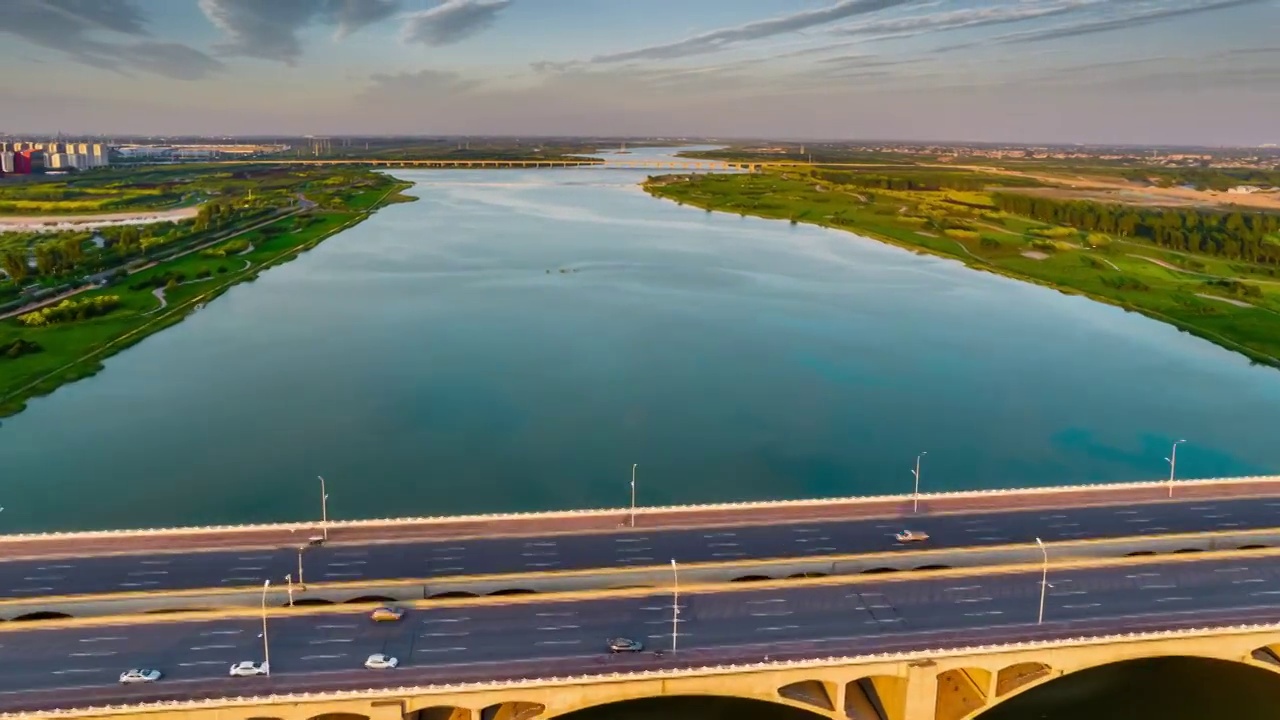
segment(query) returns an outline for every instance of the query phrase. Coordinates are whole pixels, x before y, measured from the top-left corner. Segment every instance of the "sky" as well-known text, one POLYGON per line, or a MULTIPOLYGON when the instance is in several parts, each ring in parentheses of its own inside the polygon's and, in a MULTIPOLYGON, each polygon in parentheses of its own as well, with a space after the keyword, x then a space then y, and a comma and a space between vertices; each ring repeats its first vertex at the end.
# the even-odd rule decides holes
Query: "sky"
POLYGON ((265 135, 340 134, 681 136, 795 139, 1248 145, 1280 142, 1280 0, 0 0, 0 133, 46 133, 265 135))

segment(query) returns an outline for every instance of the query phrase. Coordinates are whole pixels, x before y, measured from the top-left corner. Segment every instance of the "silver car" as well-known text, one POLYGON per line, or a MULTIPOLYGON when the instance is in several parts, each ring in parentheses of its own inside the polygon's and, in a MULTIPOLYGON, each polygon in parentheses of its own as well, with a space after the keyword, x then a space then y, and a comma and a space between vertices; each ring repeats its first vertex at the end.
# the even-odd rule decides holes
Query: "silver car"
POLYGON ((266 661, 258 665, 252 661, 241 661, 231 666, 229 675, 233 677, 246 677, 269 674, 269 665, 266 661))
POLYGON ((153 669, 131 669, 122 673, 119 678, 120 684, 129 684, 154 682, 160 679, 163 675, 160 671, 153 669))

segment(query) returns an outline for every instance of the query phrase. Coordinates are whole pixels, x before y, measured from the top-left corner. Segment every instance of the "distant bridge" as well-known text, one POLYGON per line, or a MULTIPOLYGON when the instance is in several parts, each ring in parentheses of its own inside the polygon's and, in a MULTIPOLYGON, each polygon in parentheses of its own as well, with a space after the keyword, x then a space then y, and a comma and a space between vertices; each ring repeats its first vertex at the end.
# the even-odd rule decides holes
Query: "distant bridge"
POLYGON ((450 169, 592 167, 607 169, 649 169, 679 171, 735 171, 756 172, 770 163, 709 160, 643 160, 549 159, 545 160, 531 159, 435 159, 413 160, 377 159, 298 159, 281 158, 269 159, 219 161, 215 164, 241 165, 246 164, 267 164, 316 165, 320 166, 343 165, 408 168, 446 168, 450 169))

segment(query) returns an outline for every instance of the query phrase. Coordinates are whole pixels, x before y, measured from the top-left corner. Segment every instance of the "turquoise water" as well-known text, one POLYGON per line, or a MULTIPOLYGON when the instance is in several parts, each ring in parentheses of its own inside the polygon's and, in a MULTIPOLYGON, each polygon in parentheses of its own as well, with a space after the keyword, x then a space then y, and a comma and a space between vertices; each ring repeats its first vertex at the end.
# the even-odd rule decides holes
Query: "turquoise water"
POLYGON ((104 372, 39 399, 0 427, 1 531, 256 521, 315 517, 319 512, 317 473, 327 477, 332 518, 624 505, 633 462, 642 504, 910 491, 914 456, 925 449, 922 490, 1147 479, 1166 475, 1169 442, 1186 437, 1177 463, 1181 477, 1271 472, 1280 465, 1280 374, 1143 317, 830 230, 696 210, 649 197, 637 188, 644 171, 588 169, 402 172, 421 201, 387 208, 294 261, 234 289, 186 321, 108 360, 104 372))

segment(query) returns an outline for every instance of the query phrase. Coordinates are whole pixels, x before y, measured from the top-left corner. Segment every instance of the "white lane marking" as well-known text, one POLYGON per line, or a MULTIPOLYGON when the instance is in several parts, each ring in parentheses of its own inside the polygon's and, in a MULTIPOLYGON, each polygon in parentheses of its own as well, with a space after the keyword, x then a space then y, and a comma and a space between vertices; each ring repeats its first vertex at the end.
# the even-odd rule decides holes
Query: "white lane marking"
POLYGON ((809 552, 834 552, 837 550, 835 547, 825 546, 820 547, 808 547, 803 549, 809 552))
POLYGON ((1169 528, 1162 526, 1144 526, 1143 528, 1139 528, 1138 532, 1142 533, 1153 532, 1167 532, 1169 528))
POLYGON ((1185 601, 1193 599, 1189 597, 1167 597, 1165 598, 1160 598, 1156 599, 1156 602, 1162 602, 1185 601))
POLYGON ((1060 606, 1061 608, 1066 609, 1082 609, 1095 607, 1099 607, 1102 603, 1098 603, 1094 603, 1074 604, 1065 604, 1060 606))
POLYGON ((80 639, 79 642, 85 643, 96 642, 104 642, 125 640, 125 637, 117 636, 106 636, 102 637, 97 637, 80 639))
POLYGON ((1157 572, 1148 572, 1146 573, 1141 573, 1126 575, 1125 577, 1128 579, 1134 579, 1146 577, 1156 577, 1161 574, 1157 572))
POLYGON ((69 569, 73 568, 73 565, 61 564, 54 565, 40 566, 35 569, 38 571, 61 570, 69 569))
POLYGON ((548 551, 540 551, 536 552, 526 552, 522 553, 522 557, 554 557, 558 556, 558 552, 554 551, 546 552, 548 551))
POLYGON ((1238 584, 1257 583, 1266 582, 1265 578, 1247 578, 1249 579, 1234 580, 1231 584, 1238 584))
POLYGON ((633 552, 639 552, 650 551, 653 549, 648 546, 643 546, 635 547, 630 546, 626 547, 622 547, 616 548, 616 551, 620 553, 633 552))
POLYGON ((738 547, 738 542, 714 542, 712 543, 708 543, 707 547, 738 547))
POLYGON ((865 624, 872 624, 893 623, 898 622, 903 619, 899 617, 894 617, 896 618, 874 619, 865 621, 865 624))
POLYGON ((1062 514, 1056 514, 1054 515, 1043 516, 1039 519, 1045 520, 1054 519, 1064 519, 1069 516, 1062 514))
POLYGON ((238 576, 236 577, 222 578, 221 583, 242 582, 248 582, 255 583, 260 579, 257 577, 248 577, 238 576))
POLYGON ((439 556, 431 558, 428 560, 443 561, 452 561, 464 559, 460 555, 458 556, 439 556))
POLYGON ((981 585, 975 585, 971 586, 965 586, 946 588, 945 587, 944 592, 959 592, 963 591, 976 590, 981 588, 981 585))
POLYGON ((364 574, 361 572, 339 573, 333 572, 326 572, 323 576, 327 578, 336 577, 360 577, 364 574))
POLYGON ((51 591, 53 587, 25 587, 21 588, 15 588, 11 590, 11 592, 18 593, 22 593, 33 592, 38 593, 51 591))
POLYGON ((433 548, 431 552, 465 552, 466 547, 462 546, 457 546, 453 547, 433 548))
POLYGON ((353 550, 354 551, 346 551, 333 553, 337 557, 363 557, 368 555, 368 551, 362 550, 357 551, 353 550))
POLYGON ((462 647, 450 647, 446 648, 417 648, 415 652, 426 652, 430 653, 445 652, 457 652, 464 651, 468 648, 462 647))
POLYGON ((139 582, 133 582, 119 583, 116 587, 125 588, 138 588, 159 585, 159 581, 143 581, 139 582))
POLYGON ((1087 591, 1081 590, 1075 590, 1071 591, 1054 592, 1050 593, 1049 592, 1049 596, 1054 597, 1070 596, 1087 594, 1087 591))
POLYGON ((574 645, 581 644, 582 640, 578 639, 576 640, 555 640, 537 641, 534 645, 574 645))
POLYGON ((545 568, 554 567, 560 564, 558 561, 552 561, 550 562, 529 562, 525 563, 525 566, 531 568, 545 568))
POLYGON ((1216 506, 1211 505, 1207 506, 1192 506, 1188 508, 1188 510, 1195 511, 1207 511, 1214 510, 1216 506))
POLYGON ((320 629, 354 629, 358 626, 354 624, 327 624, 316 626, 320 629))
POLYGON ((703 534, 703 538, 710 539, 722 537, 736 537, 736 533, 732 532, 718 532, 714 533, 709 533, 703 534))
POLYGON ((965 616, 971 617, 994 616, 1003 614, 1004 611, 994 610, 992 611, 986 611, 971 613, 965 613, 965 616))
POLYGON ((117 654, 116 651, 90 651, 88 652, 82 652, 70 653, 68 657, 109 657, 117 654))
POLYGON ((146 571, 134 571, 127 574, 131 577, 154 576, 163 576, 168 574, 168 570, 148 570, 146 571))
POLYGON ((457 632, 438 632, 426 633, 419 636, 420 638, 443 637, 460 637, 469 635, 469 631, 459 631, 457 632))
POLYGON ((1116 514, 1123 515, 1132 515, 1137 514, 1141 511, 1136 510, 1128 509, 1126 510, 1120 510, 1116 511, 1116 514))
POLYGON ((966 528, 965 531, 970 533, 989 532, 994 532, 998 531, 997 528, 991 527, 984 527, 982 528, 966 528))
POLYGON ((45 575, 41 576, 31 576, 22 578, 24 581, 33 582, 54 580, 54 581, 63 579, 66 577, 62 575, 45 575))
POLYGON ((58 675, 80 673, 95 673, 102 672, 105 670, 97 667, 93 669, 68 669, 52 671, 52 674, 58 675))
POLYGON ((799 628, 799 625, 784 625, 782 626, 774 626, 755 629, 759 632, 769 632, 790 630, 799 628))
MULTIPOLYGON (((656 625, 660 625, 669 624, 673 621, 669 617, 668 619, 652 620, 645 621, 645 624, 656 625)), ((681 623, 686 622, 685 618, 676 618, 674 622, 681 623)), ((668 610, 671 608, 663 608, 668 610)))
POLYGON ((203 661, 196 661, 184 662, 177 664, 181 667, 190 667, 206 665, 218 665, 231 664, 227 661, 223 660, 205 660, 203 661))
POLYGON ((580 626, 576 625, 561 625, 557 626, 549 626, 536 628, 540 631, 555 631, 566 630, 579 629, 580 626))
POLYGON ((327 654, 325 655, 312 655, 302 656, 301 660, 335 659, 345 657, 345 654, 327 654))
POLYGON ((551 541, 547 542, 528 542, 524 543, 523 547, 555 547, 557 542, 551 541))
POLYGON ((1139 588, 1144 590, 1157 589, 1168 589, 1175 588, 1177 584, 1159 584, 1155 585, 1144 585, 1139 588))
POLYGON ((199 634, 202 636, 233 635, 242 633, 242 630, 214 630, 199 634))
POLYGON ((751 600, 746 602, 747 605, 762 604, 781 603, 786 602, 786 598, 772 598, 774 599, 751 600))
POLYGON ((333 562, 327 563, 327 567, 345 567, 366 565, 367 561, 346 561, 344 562, 333 562))
POLYGON ((569 611, 567 612, 542 612, 536 613, 536 617, 573 617, 577 615, 577 611, 569 611))
POLYGON ((423 624, 432 623, 442 623, 461 622, 469 620, 469 617, 458 617, 456 618, 440 618, 423 620, 423 624))
POLYGON ((721 558, 730 557, 741 557, 746 554, 742 552, 717 552, 713 553, 713 557, 721 558))
POLYGON ((812 536, 810 537, 800 538, 796 538, 793 540, 797 543, 820 542, 825 541, 829 541, 829 536, 812 536))
POLYGON ((254 561, 271 560, 273 556, 269 555, 257 555, 253 556, 244 556, 236 558, 239 561, 254 561))
POLYGON ((1235 522, 1228 523, 1217 523, 1215 526, 1225 528, 1233 527, 1237 527, 1241 526, 1241 523, 1235 522))
POLYGON ((1218 514, 1204 515, 1204 519, 1219 519, 1229 517, 1231 513, 1216 513, 1218 514))
POLYGON ((219 644, 215 645, 197 646, 189 648, 192 651, 200 651, 222 649, 233 649, 237 646, 233 644, 219 644))
POLYGON ((1053 524, 1049 524, 1048 527, 1053 529, 1071 527, 1078 527, 1080 523, 1055 523, 1053 524))
POLYGON ((1126 520, 1126 522, 1131 523, 1148 523, 1153 520, 1149 518, 1131 518, 1126 520))
POLYGON ((1223 573, 1232 572, 1243 572, 1248 570, 1250 568, 1244 567, 1232 567, 1230 568, 1218 568, 1214 569, 1214 572, 1219 572, 1223 573))
POLYGON ((1280 590, 1269 590, 1267 591, 1258 591, 1250 593, 1251 596, 1259 596, 1280 595, 1280 590))
POLYGON ((463 571, 465 568, 461 566, 452 566, 448 567, 444 567, 436 568, 437 572, 456 572, 463 571))
POLYGON ((266 566, 241 566, 239 567, 233 567, 228 570, 231 572, 251 572, 264 570, 266 566))
POLYGON ((757 612, 749 613, 753 617, 778 617, 787 616, 793 614, 793 611, 779 611, 775 612, 757 612))
POLYGON ((958 603, 963 603, 984 602, 993 600, 989 597, 984 597, 980 598, 965 598, 957 599, 953 602, 958 603))
POLYGON ((615 538, 615 542, 622 543, 628 543, 648 541, 648 537, 629 537, 627 538, 615 538))
POLYGON ((328 638, 324 639, 312 640, 308 644, 314 645, 340 643, 349 643, 354 641, 354 638, 328 638))
POLYGON ((1006 541, 1010 539, 1002 536, 983 536, 983 537, 976 538, 980 541, 1006 541))
POLYGON ((617 561, 622 563, 637 562, 649 562, 653 561, 653 557, 649 556, 627 556, 629 557, 618 558, 617 561))

